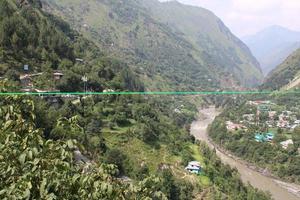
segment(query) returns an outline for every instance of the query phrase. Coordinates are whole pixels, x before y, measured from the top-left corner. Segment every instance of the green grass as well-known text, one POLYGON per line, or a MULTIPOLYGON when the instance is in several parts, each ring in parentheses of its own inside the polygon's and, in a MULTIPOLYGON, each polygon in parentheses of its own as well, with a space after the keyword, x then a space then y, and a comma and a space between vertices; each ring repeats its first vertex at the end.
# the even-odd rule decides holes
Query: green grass
MULTIPOLYGON (((200 154, 199 147, 198 145, 192 144, 190 147, 193 153, 193 156, 195 160, 200 162, 203 168, 205 169, 206 165, 205 167, 204 159, 203 155, 200 154)), ((211 184, 210 178, 205 175, 206 174, 202 174, 198 176, 200 185, 206 187, 210 186, 211 184)))
POLYGON ((199 177, 200 183, 202 186, 206 186, 207 187, 211 185, 211 181, 210 181, 209 177, 208 177, 204 175, 200 175, 199 177))
POLYGON ((161 145, 159 149, 156 149, 150 145, 147 144, 135 137, 130 136, 127 131, 134 126, 128 127, 118 127, 113 130, 105 127, 102 131, 109 148, 118 148, 125 153, 134 164, 134 166, 140 166, 143 161, 149 168, 150 172, 154 173, 158 170, 158 165, 162 163, 171 165, 175 165, 175 163, 181 163, 181 158, 177 156, 170 155, 165 145, 161 145))
POLYGON ((195 160, 200 162, 203 167, 206 167, 202 165, 204 165, 204 159, 202 155, 200 153, 198 145, 193 144, 193 145, 190 146, 191 150, 192 150, 193 156, 195 160))

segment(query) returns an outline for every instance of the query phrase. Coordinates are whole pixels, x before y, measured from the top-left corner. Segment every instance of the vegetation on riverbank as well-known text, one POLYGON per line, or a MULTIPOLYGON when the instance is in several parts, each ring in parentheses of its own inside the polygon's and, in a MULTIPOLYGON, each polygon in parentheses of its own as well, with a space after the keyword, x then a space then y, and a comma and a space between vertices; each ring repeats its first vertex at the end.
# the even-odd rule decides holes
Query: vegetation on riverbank
POLYGON ((299 183, 300 181, 300 170, 299 172, 300 158, 299 148, 300 140, 300 129, 296 127, 292 129, 293 126, 285 125, 284 128, 277 128, 276 126, 282 126, 290 121, 285 121, 285 118, 293 122, 300 116, 299 107, 299 94, 276 94, 271 96, 257 97, 253 97, 257 100, 272 100, 273 104, 269 111, 260 111, 259 120, 257 120, 257 107, 249 105, 246 100, 242 103, 227 107, 222 114, 218 117, 216 119, 210 127, 209 132, 210 136, 217 144, 233 153, 237 156, 259 167, 266 169, 266 172, 271 172, 275 175, 286 180, 299 183), (273 140, 268 142, 260 142, 255 140, 255 136, 259 133, 267 133, 272 132, 275 136, 273 140), (234 130, 229 130, 226 123, 228 121, 240 124, 243 120, 244 128, 237 128, 234 130), (287 116, 283 114, 279 117, 283 120, 276 119, 281 112, 285 112, 287 111, 293 113, 291 119, 287 116), (287 146, 283 146, 283 142, 289 139, 293 141, 293 143, 287 146), (253 121, 247 121, 243 116, 249 116, 249 114, 253 116, 253 121), (269 113, 271 114, 278 113, 274 117, 274 119, 269 119, 269 113))

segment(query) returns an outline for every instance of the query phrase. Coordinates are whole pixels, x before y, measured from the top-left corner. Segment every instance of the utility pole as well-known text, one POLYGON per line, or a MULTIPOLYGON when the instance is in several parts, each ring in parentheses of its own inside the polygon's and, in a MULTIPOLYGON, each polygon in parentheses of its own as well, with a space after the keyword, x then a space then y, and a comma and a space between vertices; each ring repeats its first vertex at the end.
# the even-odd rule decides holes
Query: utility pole
POLYGON ((84 75, 81 80, 83 81, 84 87, 84 94, 81 102, 82 102, 83 107, 83 111, 84 125, 83 129, 84 137, 84 142, 87 146, 87 140, 86 129, 85 131, 86 127, 85 110, 85 105, 84 103, 87 91, 87 83, 88 79, 86 75, 84 75))

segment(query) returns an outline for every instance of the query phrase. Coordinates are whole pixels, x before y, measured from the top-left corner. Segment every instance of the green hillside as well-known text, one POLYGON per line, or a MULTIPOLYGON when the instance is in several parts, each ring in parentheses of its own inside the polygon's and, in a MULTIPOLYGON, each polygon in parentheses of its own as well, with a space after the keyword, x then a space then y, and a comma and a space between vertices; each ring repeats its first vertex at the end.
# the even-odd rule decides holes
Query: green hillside
POLYGON ((294 52, 280 65, 270 73, 262 87, 268 89, 272 89, 291 88, 288 86, 295 86, 292 88, 299 87, 298 81, 300 83, 298 79, 299 79, 300 73, 300 49, 299 49, 294 52))
POLYGON ((202 54, 194 56, 199 60, 203 60, 207 65, 212 66, 215 70, 219 70, 231 73, 244 84, 248 85, 255 84, 262 78, 260 68, 258 63, 251 53, 246 45, 231 33, 221 20, 210 11, 202 8, 185 5, 183 5, 175 1, 160 3, 154 0, 144 0, 143 4, 150 8, 153 16, 160 21, 169 26, 172 30, 186 39, 202 54))
MULTIPOLYGON (((249 186, 243 185, 236 171, 222 164, 215 154, 204 145, 197 144, 188 132, 188 126, 196 115, 196 102, 201 103, 201 99, 193 98, 193 104, 184 97, 120 96, 116 95, 96 96, 59 96, 37 97, 27 95, 21 96, 7 96, 0 97, 0 199, 176 199, 193 199, 200 197, 207 199, 225 198, 234 199, 269 199, 269 196, 249 186), (187 173, 184 169, 188 161, 198 159, 203 165, 203 174, 198 176, 187 173)), ((0 92, 20 91, 23 87, 19 80, 21 75, 40 74, 32 78, 32 85, 30 89, 72 91, 83 91, 81 76, 87 76, 88 90, 99 91, 105 89, 139 91, 144 89, 143 85, 127 65, 102 51, 90 41, 71 29, 68 24, 52 15, 44 13, 38 0, 17 1, 9 0, 1 0, 0 5, 0 63, 1 69, 0 92), (64 74, 60 80, 54 79, 53 74, 57 70, 64 74), (29 64, 29 70, 24 73, 24 64, 29 64)))
POLYGON ((258 64, 244 44, 230 33, 221 21, 211 13, 203 9, 186 6, 178 3, 160 3, 156 1, 138 1, 134 0, 118 1, 91 1, 85 2, 66 0, 62 1, 50 0, 43 0, 46 10, 61 16, 76 29, 92 40, 100 47, 119 57, 128 63, 145 82, 147 89, 162 89, 194 90, 213 89, 221 87, 233 87, 238 84, 236 80, 247 86, 258 84, 262 77, 258 64))

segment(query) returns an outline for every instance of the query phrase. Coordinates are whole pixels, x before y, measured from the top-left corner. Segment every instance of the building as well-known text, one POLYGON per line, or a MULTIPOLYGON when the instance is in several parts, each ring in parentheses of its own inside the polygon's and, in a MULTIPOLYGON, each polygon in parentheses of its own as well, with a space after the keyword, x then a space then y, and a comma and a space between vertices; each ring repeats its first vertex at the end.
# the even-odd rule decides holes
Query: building
POLYGON ((286 120, 281 119, 281 121, 280 119, 277 123, 277 127, 282 128, 287 128, 289 126, 289 122, 286 120))
POLYGON ((243 115, 243 119, 244 119, 248 121, 254 121, 255 119, 255 115, 253 114, 245 114, 243 115))
POLYGON ((260 133, 256 133, 255 136, 255 140, 258 142, 271 142, 274 138, 274 134, 270 132, 268 133, 264 133, 266 134, 260 133))
POLYGON ((23 67, 24 71, 29 71, 29 65, 24 65, 23 67))
POLYGON ((188 166, 184 169, 190 172, 191 173, 196 174, 200 174, 202 169, 200 162, 196 161, 192 161, 188 163, 188 166))
POLYGON ((79 58, 74 59, 78 62, 84 62, 84 60, 80 58, 79 58))
POLYGON ((31 76, 30 76, 26 74, 27 75, 20 75, 20 79, 19 77, 22 87, 23 88, 32 88, 33 86, 33 82, 31 76))
POLYGON ((290 139, 285 141, 284 141, 280 143, 283 149, 287 149, 289 145, 293 145, 294 144, 292 139, 290 139))
POLYGON ((247 104, 250 105, 256 106, 263 105, 270 105, 274 104, 270 101, 262 101, 259 100, 255 101, 248 101, 247 104))
POLYGON ((269 111, 268 115, 269 113, 269 118, 270 120, 274 120, 275 117, 277 112, 275 111, 269 111))
POLYGON ((59 80, 65 75, 61 72, 57 71, 58 72, 54 72, 53 75, 55 80, 59 80))
POLYGON ((245 126, 241 124, 237 124, 230 121, 228 121, 227 120, 226 125, 227 130, 232 131, 240 129, 242 129, 247 128, 245 126))
POLYGON ((181 113, 181 111, 177 108, 173 110, 175 111, 173 112, 177 113, 181 113))
POLYGON ((102 93, 111 93, 116 92, 112 89, 106 89, 102 91, 104 92, 102 93))
POLYGON ((266 140, 267 141, 272 141, 274 138, 274 134, 270 132, 270 133, 265 134, 266 140))
POLYGON ((258 142, 265 142, 265 137, 261 134, 260 133, 255 135, 255 140, 258 142))

